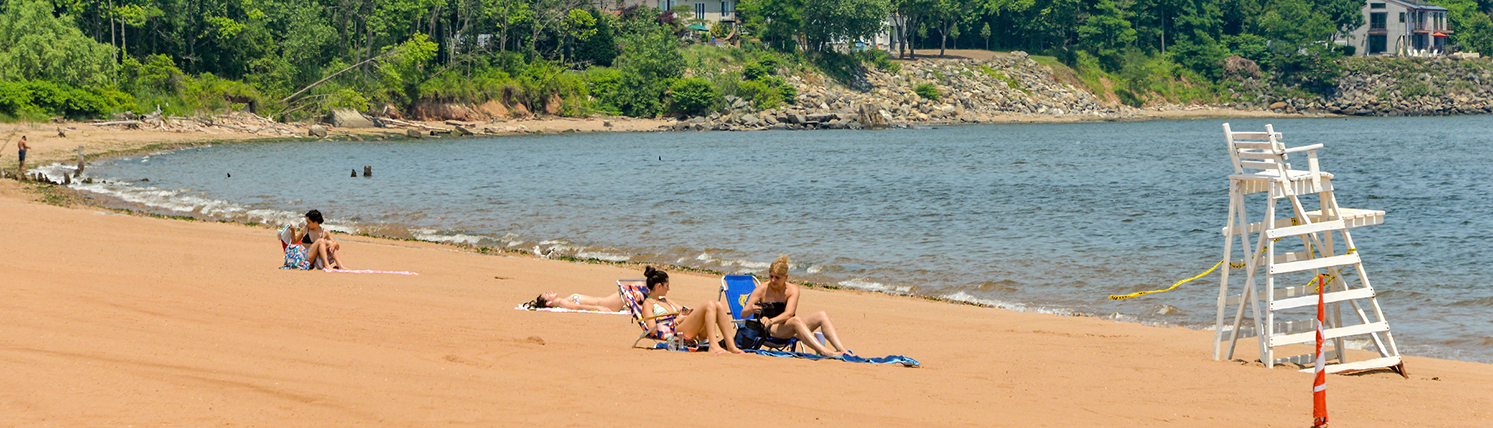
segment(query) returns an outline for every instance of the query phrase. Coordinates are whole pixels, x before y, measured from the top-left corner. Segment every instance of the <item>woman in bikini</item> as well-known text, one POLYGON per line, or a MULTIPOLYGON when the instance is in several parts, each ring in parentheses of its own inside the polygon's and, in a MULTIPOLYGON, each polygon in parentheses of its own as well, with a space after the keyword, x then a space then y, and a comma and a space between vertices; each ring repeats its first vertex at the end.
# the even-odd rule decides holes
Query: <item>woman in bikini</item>
POLYGON ((317 210, 311 210, 305 216, 307 225, 301 230, 296 232, 295 239, 291 242, 298 242, 306 247, 307 253, 307 269, 318 267, 318 265, 328 265, 333 269, 345 269, 344 265, 340 261, 337 254, 341 244, 332 238, 331 232, 321 226, 324 220, 322 214, 317 210))
POLYGON ((799 286, 788 282, 787 270, 790 259, 785 255, 775 260, 769 267, 770 278, 766 286, 758 288, 752 292, 743 308, 741 316, 746 317, 752 314, 759 314, 760 319, 766 330, 772 337, 780 339, 796 338, 821 355, 837 356, 849 353, 841 342, 833 325, 826 313, 821 311, 805 316, 796 316, 800 291, 799 286), (831 349, 818 342, 812 334, 816 330, 822 332, 831 349))
POLYGON ((532 301, 524 304, 526 308, 532 309, 545 308, 561 308, 565 309, 606 312, 621 312, 624 304, 619 294, 615 292, 605 297, 597 297, 580 294, 573 294, 561 299, 556 292, 545 292, 532 301))
POLYGON ((731 331, 731 315, 728 309, 718 301, 708 300, 701 304, 699 309, 692 310, 675 304, 667 298, 670 287, 667 273, 648 266, 645 270, 646 283, 649 289, 649 294, 642 304, 645 318, 644 322, 651 331, 671 331, 682 334, 685 342, 701 342, 712 343, 713 353, 744 353, 725 334, 731 331), (718 346, 724 342, 724 350, 718 346))

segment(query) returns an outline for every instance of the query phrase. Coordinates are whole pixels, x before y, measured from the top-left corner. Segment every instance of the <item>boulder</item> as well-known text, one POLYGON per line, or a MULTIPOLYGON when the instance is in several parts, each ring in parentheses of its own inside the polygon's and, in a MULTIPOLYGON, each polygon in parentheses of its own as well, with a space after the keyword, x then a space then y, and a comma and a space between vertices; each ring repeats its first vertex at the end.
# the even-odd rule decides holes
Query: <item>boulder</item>
POLYGON ((453 132, 458 135, 467 136, 474 135, 474 133, 466 128, 461 126, 453 126, 453 132))
POLYGON ((342 128, 370 128, 374 127, 374 123, 359 112, 351 109, 334 109, 331 113, 331 122, 334 126, 342 128))
POLYGON ((411 138, 418 139, 423 138, 423 135, 418 129, 410 128, 406 130, 406 135, 411 138))
POLYGON ((1284 102, 1282 102, 1278 101, 1269 105, 1268 108, 1271 110, 1279 110, 1283 109, 1288 105, 1284 102))
POLYGON ((313 125, 308 128, 308 135, 315 137, 327 137, 328 133, 324 127, 320 125, 313 125))

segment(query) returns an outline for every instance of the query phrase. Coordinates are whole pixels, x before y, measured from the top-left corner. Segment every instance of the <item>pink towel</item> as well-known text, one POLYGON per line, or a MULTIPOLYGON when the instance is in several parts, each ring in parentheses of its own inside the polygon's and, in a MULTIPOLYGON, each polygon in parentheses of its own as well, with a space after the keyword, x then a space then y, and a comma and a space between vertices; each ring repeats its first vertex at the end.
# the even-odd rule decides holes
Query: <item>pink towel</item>
POLYGON ((323 272, 342 273, 378 274, 386 274, 409 275, 419 275, 419 273, 403 271, 390 271, 368 270, 344 270, 324 269, 323 272))

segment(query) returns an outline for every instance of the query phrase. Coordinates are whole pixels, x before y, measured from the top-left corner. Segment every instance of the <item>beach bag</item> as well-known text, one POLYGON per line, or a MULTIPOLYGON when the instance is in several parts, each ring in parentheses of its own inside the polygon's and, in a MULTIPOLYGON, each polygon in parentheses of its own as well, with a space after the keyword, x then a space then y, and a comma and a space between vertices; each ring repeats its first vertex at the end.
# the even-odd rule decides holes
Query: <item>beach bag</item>
POLYGON ((766 337, 765 326, 759 321, 754 319, 750 319, 745 321, 741 327, 737 329, 734 341, 738 348, 743 349, 760 349, 766 337))
POLYGON ((305 246, 298 244, 287 245, 285 252, 284 263, 281 269, 288 269, 307 270, 311 267, 307 259, 308 252, 305 246))

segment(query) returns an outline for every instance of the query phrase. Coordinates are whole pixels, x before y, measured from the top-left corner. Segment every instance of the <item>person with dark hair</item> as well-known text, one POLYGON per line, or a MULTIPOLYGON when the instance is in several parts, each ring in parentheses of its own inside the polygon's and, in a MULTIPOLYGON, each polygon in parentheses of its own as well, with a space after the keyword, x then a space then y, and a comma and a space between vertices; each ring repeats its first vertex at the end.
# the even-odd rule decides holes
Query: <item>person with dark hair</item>
POLYGON ((306 223, 304 228, 296 233, 295 238, 292 242, 303 245, 307 251, 307 264, 303 269, 320 268, 329 265, 333 269, 345 269, 337 254, 340 249, 340 243, 333 239, 330 231, 321 226, 324 221, 323 215, 317 210, 312 209, 305 214, 306 223))
POLYGON ((693 310, 675 304, 666 297, 671 287, 667 273, 650 267, 645 268, 646 283, 650 293, 642 304, 645 325, 651 330, 681 333, 685 342, 703 342, 717 345, 712 352, 721 353, 743 353, 725 333, 732 332, 730 311, 718 301, 708 300, 701 304, 699 309, 693 310))
POLYGON ((19 160, 18 169, 18 174, 23 175, 26 173, 24 165, 25 165, 26 154, 30 147, 26 136, 22 135, 18 142, 18 156, 19 160))
POLYGON ((604 312, 618 312, 623 311, 624 302, 617 291, 606 297, 597 297, 580 294, 572 294, 564 298, 558 298, 558 293, 552 291, 543 293, 534 300, 523 304, 527 309, 557 308, 604 312))

